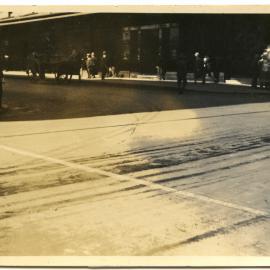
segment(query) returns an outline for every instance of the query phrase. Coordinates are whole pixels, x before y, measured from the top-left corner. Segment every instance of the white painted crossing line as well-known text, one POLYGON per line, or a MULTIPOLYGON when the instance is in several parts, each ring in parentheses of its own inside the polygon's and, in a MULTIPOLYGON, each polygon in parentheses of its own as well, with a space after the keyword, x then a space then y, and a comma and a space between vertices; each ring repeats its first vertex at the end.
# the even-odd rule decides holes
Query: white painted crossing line
POLYGON ((216 204, 221 206, 230 208, 250 213, 250 214, 268 216, 270 215, 268 212, 248 207, 243 206, 228 202, 216 199, 211 198, 203 195, 199 195, 194 193, 185 191, 177 190, 173 188, 161 185, 162 184, 153 183, 142 179, 138 179, 127 175, 121 175, 96 168, 84 165, 82 165, 67 161, 27 151, 19 149, 4 145, 0 145, 0 149, 10 152, 18 154, 24 156, 42 160, 55 164, 60 164, 65 166, 71 168, 91 173, 96 173, 105 176, 110 177, 121 180, 133 182, 137 185, 140 184, 154 189, 158 189, 163 191, 172 193, 188 198, 190 198, 204 202, 216 204))
MULTIPOLYGON (((196 116, 192 115, 185 116, 178 118, 155 120, 155 116, 151 122, 147 119, 140 119, 136 122, 128 122, 119 124, 111 125, 111 124, 100 126, 101 125, 96 125, 85 127, 80 127, 72 129, 67 128, 67 129, 42 130, 38 132, 21 133, 7 134, 1 135, 0 138, 7 138, 27 136, 40 135, 60 133, 72 132, 92 130, 116 128, 140 126, 151 125, 174 122, 178 122, 194 120, 222 118, 223 117, 231 117, 248 116, 254 114, 270 114, 270 109, 269 111, 268 106, 266 109, 256 110, 252 111, 236 112, 213 114, 200 115, 196 116)), ((151 112, 154 113, 160 113, 158 112, 151 112)))

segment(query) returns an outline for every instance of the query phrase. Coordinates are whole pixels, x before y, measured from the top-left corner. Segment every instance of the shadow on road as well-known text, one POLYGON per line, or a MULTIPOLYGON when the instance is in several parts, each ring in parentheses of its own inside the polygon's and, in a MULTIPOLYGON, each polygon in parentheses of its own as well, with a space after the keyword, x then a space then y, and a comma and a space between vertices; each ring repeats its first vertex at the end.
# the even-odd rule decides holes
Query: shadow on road
POLYGON ((200 108, 262 102, 270 102, 270 96, 264 95, 238 94, 210 93, 206 93, 187 91, 182 95, 177 94, 176 89, 151 86, 142 86, 136 85, 132 86, 111 84, 108 82, 83 82, 73 81, 69 83, 63 82, 58 83, 51 80, 40 82, 33 82, 23 79, 7 78, 4 87, 4 108, 0 113, 0 121, 17 121, 38 120, 59 119, 78 118, 96 116, 158 111, 184 109, 200 108))

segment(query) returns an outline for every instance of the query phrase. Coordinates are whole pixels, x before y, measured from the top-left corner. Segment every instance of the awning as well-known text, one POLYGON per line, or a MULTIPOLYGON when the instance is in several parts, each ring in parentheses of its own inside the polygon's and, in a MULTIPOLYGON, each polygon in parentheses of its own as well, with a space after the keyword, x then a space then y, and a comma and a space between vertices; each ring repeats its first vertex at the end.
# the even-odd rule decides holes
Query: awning
POLYGON ((0 20, 0 27, 2 26, 6 26, 20 24, 30 23, 44 21, 60 19, 78 16, 88 15, 93 13, 72 12, 71 12, 67 13, 60 13, 40 14, 38 15, 36 14, 32 16, 26 16, 28 17, 23 16, 16 18, 12 18, 8 19, 0 20))

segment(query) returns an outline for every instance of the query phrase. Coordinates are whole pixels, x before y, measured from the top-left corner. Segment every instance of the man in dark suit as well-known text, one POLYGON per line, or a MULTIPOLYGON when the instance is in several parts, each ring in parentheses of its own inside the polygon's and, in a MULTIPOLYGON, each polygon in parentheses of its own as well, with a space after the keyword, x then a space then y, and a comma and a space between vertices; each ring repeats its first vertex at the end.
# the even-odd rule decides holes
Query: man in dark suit
POLYGON ((108 60, 107 56, 106 51, 103 51, 103 52, 100 62, 101 75, 101 79, 104 80, 108 70, 108 60))
POLYGON ((260 68, 261 70, 260 63, 260 54, 258 53, 256 53, 253 58, 251 64, 251 76, 252 78, 251 87, 256 88, 257 88, 258 80, 258 79, 260 75, 260 68))
POLYGON ((197 83, 197 79, 201 77, 202 75, 202 60, 200 56, 199 52, 196 52, 194 55, 194 81, 195 85, 197 83))
POLYGON ((206 78, 206 76, 208 76, 212 78, 213 78, 211 72, 212 74, 212 63, 209 56, 205 56, 203 59, 202 74, 202 83, 205 84, 206 78))
POLYGON ((160 80, 164 80, 166 79, 167 65, 167 58, 166 60, 164 56, 160 56, 158 64, 158 72, 159 78, 160 80))
POLYGON ((178 59, 177 62, 177 81, 178 93, 181 94, 182 94, 186 86, 187 80, 187 60, 184 54, 183 53, 179 53, 178 59))
POLYGON ((8 56, 1 53, 0 56, 0 109, 2 108, 2 104, 3 90, 3 80, 4 76, 3 75, 3 70, 5 69, 7 58, 8 60, 8 56))

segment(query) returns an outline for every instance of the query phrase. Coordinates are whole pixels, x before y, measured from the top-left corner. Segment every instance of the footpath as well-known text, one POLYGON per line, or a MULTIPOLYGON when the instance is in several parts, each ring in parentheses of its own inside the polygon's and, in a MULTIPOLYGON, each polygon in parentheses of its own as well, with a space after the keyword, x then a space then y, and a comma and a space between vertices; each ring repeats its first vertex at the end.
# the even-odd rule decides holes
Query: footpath
MULTIPOLYGON (((270 89, 252 88, 250 85, 250 79, 246 78, 226 80, 226 82, 213 83, 210 78, 206 82, 206 84, 202 84, 199 80, 197 84, 194 84, 193 80, 188 80, 186 90, 191 91, 204 92, 225 93, 250 94, 257 94, 270 95, 270 89)), ((87 83, 103 84, 112 85, 116 85, 128 87, 132 87, 136 86, 141 87, 151 87, 172 88, 177 89, 176 79, 171 79, 160 80, 156 77, 158 76, 142 75, 136 78, 128 77, 112 77, 106 78, 102 81, 98 75, 97 78, 88 79, 84 73, 80 81, 87 83)), ((4 73, 5 77, 18 78, 24 78, 28 79, 27 74, 23 71, 6 71, 4 73)), ((55 78, 53 74, 46 74, 46 79, 50 80, 54 80, 55 78)), ((72 76, 72 80, 79 81, 78 75, 72 76)))

